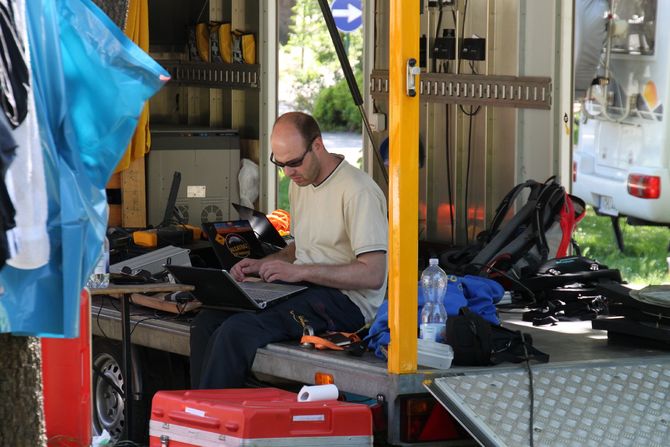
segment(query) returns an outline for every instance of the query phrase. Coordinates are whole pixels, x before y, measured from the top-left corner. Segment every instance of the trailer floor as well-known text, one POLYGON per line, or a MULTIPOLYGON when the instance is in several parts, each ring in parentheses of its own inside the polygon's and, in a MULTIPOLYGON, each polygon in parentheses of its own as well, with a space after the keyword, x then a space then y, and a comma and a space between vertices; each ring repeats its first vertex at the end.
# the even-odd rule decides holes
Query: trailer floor
MULTIPOLYGON (((464 426, 481 442, 487 445, 528 445, 529 410, 528 373, 523 365, 504 364, 493 367, 453 367, 447 370, 426 369, 420 366, 415 374, 388 374, 386 362, 369 353, 357 358, 344 352, 318 351, 302 348, 295 342, 270 344, 258 351, 253 366, 253 372, 303 383, 313 383, 315 372, 331 373, 340 390, 382 400, 387 403, 389 427, 388 439, 391 444, 399 444, 399 424, 393 423, 399 416, 399 396, 426 393, 427 387, 464 426), (502 430, 480 414, 479 405, 488 409, 503 400, 511 406, 500 410, 511 415, 507 425, 511 438, 498 438, 492 435, 502 430), (492 379, 500 381, 500 387, 480 401, 481 405, 465 400, 471 396, 463 387, 490 386, 492 379)), ((664 388, 670 383, 670 375, 666 381, 665 371, 670 369, 670 353, 633 343, 621 344, 609 343, 606 332, 591 329, 591 321, 561 322, 554 326, 536 327, 521 321, 519 311, 500 314, 506 327, 528 333, 532 336, 534 346, 551 356, 547 365, 533 365, 536 399, 547 399, 558 382, 569 388, 573 381, 593 381, 594 392, 609 394, 623 392, 621 378, 643 375, 639 387, 651 387, 649 378, 659 373, 664 388), (650 369, 645 365, 661 365, 650 369), (617 370, 619 364, 624 371, 617 370)), ((188 315, 180 317, 134 306, 131 317, 133 343, 188 356, 188 315)), ((94 300, 92 314, 94 334, 120 340, 118 303, 109 299, 94 300)), ((532 426, 543 433, 552 433, 549 428, 562 421, 559 417, 564 408, 547 413, 541 400, 534 407, 539 422, 544 414, 545 421, 532 426)), ((552 435, 553 445, 596 445, 582 442, 583 428, 575 427, 575 432, 566 437, 552 435)), ((670 424, 670 408, 663 407, 652 425, 666 427, 670 424)), ((590 405, 592 397, 579 390, 568 406, 590 405)), ((607 430, 608 425, 589 426, 598 434, 607 430)), ((666 439, 654 434, 649 440, 666 439)), ((561 402, 565 394, 554 397, 561 402)), ((612 411, 621 413, 621 408, 614 407, 612 411)), ((652 395, 659 389, 647 389, 652 395)), ((621 417, 612 419, 620 422, 621 417)))

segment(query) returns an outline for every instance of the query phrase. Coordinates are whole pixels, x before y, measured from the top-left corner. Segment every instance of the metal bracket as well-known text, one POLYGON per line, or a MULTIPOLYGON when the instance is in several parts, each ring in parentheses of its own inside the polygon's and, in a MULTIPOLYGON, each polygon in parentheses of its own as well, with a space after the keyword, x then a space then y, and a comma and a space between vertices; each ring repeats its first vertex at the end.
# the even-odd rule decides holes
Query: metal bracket
POLYGON ((161 60, 160 63, 170 74, 172 78, 171 81, 179 84, 215 88, 228 88, 235 89, 256 90, 260 90, 260 65, 244 64, 205 63, 168 60, 161 60))
POLYGON ((406 86, 406 94, 410 97, 416 97, 416 78, 421 72, 420 67, 416 66, 417 60, 411 57, 407 62, 406 69, 407 73, 406 86))
MULTIPOLYGON (((419 82, 415 82, 415 75, 420 73, 419 67, 409 65, 415 59, 410 59, 407 66, 407 96, 415 96, 418 87, 422 103, 423 102, 522 108, 543 109, 547 110, 551 108, 552 100, 551 94, 552 90, 551 77, 523 77, 496 75, 485 75, 434 73, 423 73, 419 82)), ((374 70, 370 76, 370 93, 374 100, 387 100, 389 92, 389 75, 388 70, 374 70)))

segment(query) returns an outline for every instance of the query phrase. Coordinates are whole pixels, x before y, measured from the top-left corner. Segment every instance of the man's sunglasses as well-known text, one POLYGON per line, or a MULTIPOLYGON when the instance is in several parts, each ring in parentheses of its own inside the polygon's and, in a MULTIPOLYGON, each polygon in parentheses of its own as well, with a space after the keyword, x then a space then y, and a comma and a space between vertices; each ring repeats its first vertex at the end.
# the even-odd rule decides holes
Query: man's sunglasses
POLYGON ((306 148, 305 151, 301 157, 291 160, 287 162, 279 162, 274 159, 274 155, 272 152, 270 156, 270 161, 275 165, 280 168, 288 167, 291 168, 296 168, 301 166, 306 156, 312 149, 313 142, 320 136, 318 134, 311 139, 306 148))

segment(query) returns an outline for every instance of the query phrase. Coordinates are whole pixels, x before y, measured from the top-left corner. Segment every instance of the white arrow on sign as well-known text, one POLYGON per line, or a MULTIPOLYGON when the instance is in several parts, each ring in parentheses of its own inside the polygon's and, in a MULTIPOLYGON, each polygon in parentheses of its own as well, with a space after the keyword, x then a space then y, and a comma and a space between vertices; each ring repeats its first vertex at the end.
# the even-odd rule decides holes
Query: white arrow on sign
POLYGON ((352 4, 348 4, 346 9, 336 9, 332 11, 334 17, 347 17, 347 22, 350 23, 362 16, 362 11, 358 8, 352 4))

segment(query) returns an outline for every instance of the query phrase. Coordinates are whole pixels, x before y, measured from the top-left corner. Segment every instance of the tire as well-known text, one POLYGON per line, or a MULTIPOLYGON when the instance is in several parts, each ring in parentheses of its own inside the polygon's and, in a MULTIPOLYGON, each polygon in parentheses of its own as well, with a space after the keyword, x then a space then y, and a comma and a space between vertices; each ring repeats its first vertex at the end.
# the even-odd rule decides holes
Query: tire
MULTIPOLYGON (((93 367, 92 394, 93 417, 92 426, 94 435, 100 435, 105 429, 110 435, 113 443, 121 439, 130 439, 134 441, 145 441, 147 437, 146 403, 142 401, 133 403, 133 432, 128 436, 124 411, 126 403, 123 397, 126 387, 126 379, 123 373, 123 360, 121 346, 119 342, 95 338, 93 345, 93 356, 92 363, 93 367)), ((134 384, 134 391, 138 386, 134 384)), ((133 365, 136 369, 139 365, 133 365)))

